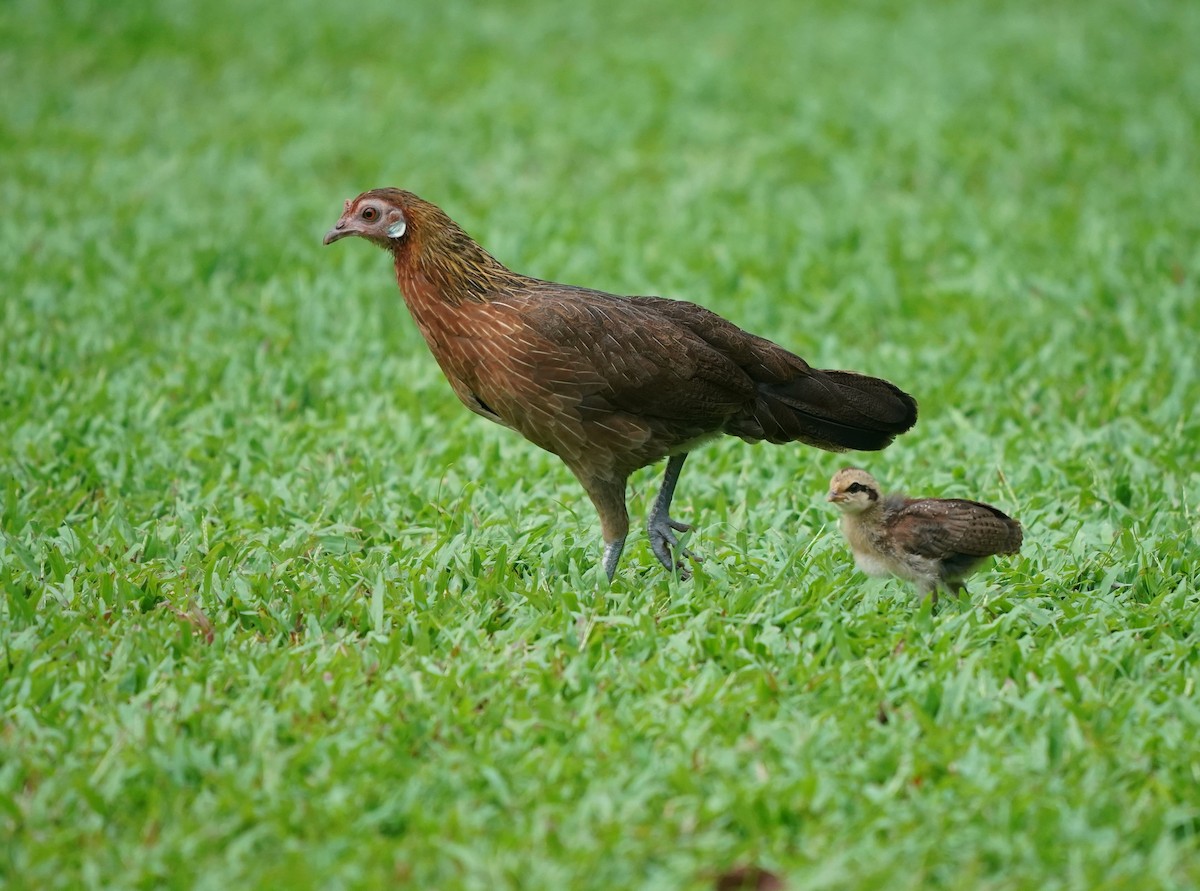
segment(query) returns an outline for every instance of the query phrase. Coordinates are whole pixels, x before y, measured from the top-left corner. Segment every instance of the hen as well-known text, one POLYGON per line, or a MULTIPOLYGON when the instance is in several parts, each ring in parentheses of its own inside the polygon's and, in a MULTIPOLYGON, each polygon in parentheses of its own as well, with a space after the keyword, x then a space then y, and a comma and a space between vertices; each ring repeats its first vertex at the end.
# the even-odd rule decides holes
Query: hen
POLYGON ((882 449, 917 421, 917 405, 910 396, 886 381, 850 372, 815 370, 799 357, 695 304, 655 297, 626 297, 532 278, 509 270, 484 250, 439 208, 407 191, 383 187, 347 201, 340 219, 324 238, 325 245, 354 235, 391 252, 397 281, 414 320, 459 399, 472 411, 513 429, 537 445, 559 456, 582 484, 599 514, 604 542, 603 569, 612 580, 629 530, 625 485, 631 472, 667 457, 666 475, 647 521, 652 550, 665 567, 687 574, 674 551, 680 551, 675 534, 690 528, 668 516, 674 490, 687 453, 705 440, 727 433, 747 441, 800 442, 831 451, 882 449))

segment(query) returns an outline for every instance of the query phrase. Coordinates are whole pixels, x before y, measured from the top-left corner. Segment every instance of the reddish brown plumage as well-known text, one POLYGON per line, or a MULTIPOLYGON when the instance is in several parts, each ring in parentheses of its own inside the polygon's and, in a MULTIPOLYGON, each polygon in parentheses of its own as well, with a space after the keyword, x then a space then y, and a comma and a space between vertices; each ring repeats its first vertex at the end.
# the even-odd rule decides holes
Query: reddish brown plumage
POLYGON ((535 279, 506 269, 438 208, 406 191, 378 188, 351 200, 325 244, 349 235, 361 236, 392 252, 397 280, 414 320, 458 397, 470 410, 509 427, 563 459, 584 486, 599 513, 605 542, 605 570, 612 576, 627 533, 626 480, 633 471, 668 456, 674 456, 650 521, 652 546, 660 560, 672 567, 673 530, 685 529, 666 515, 675 481, 687 450, 707 438, 726 433, 749 441, 802 442, 829 450, 880 450, 916 422, 916 402, 889 382, 848 372, 812 370, 804 360, 694 304, 653 297, 627 297, 535 279))

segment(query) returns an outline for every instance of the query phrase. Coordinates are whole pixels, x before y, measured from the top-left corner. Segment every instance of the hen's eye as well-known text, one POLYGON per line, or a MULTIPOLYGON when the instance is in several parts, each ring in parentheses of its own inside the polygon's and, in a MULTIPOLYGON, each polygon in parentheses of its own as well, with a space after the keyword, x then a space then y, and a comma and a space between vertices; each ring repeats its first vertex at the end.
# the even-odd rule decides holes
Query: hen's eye
POLYGON ((361 216, 366 222, 374 221, 378 216, 378 210, 373 207, 366 207, 361 211, 361 216))

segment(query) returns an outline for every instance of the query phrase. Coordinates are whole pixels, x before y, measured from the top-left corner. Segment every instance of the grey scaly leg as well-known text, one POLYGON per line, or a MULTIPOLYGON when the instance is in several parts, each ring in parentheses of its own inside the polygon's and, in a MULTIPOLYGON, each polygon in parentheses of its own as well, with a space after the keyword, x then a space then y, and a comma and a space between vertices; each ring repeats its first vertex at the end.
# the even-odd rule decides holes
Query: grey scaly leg
POLYGON ((669 458, 661 487, 648 518, 647 527, 652 550, 661 563, 670 571, 679 570, 681 579, 690 577, 690 572, 677 561, 673 552, 677 550, 680 555, 693 560, 697 559, 686 549, 680 549, 674 532, 686 532, 690 530, 690 525, 672 519, 669 515, 669 510, 678 478, 688 453, 682 453, 669 458))

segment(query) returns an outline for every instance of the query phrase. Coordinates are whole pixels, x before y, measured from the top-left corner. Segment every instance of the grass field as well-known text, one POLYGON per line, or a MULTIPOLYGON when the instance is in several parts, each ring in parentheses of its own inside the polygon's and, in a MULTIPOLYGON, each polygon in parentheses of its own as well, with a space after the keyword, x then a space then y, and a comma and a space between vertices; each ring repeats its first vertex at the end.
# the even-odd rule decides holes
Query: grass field
MULTIPOLYGON (((617 3, 115 3, 7 1, 0 8, 0 880, 5 888, 705 889, 731 864, 761 863, 796 889, 1185 889, 1200 886, 1199 549, 1200 5, 1193 2, 617 3), (638 533, 611 587, 599 572, 599 525, 582 491, 558 460, 459 406, 405 311, 384 255, 359 242, 320 247, 345 198, 381 184, 406 187, 440 204, 505 263, 533 275, 613 290, 693 299, 827 367, 854 368, 892 379, 921 400, 921 423, 886 453, 852 457, 721 440, 690 458, 675 504, 705 562, 689 583, 667 577, 638 533), (823 496, 829 475, 850 460, 897 489, 989 500, 1025 523, 1025 549, 974 578, 971 599, 932 611, 903 586, 856 573, 823 496)), ((636 476, 631 508, 643 516, 661 470, 636 476)))

